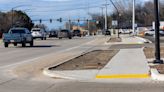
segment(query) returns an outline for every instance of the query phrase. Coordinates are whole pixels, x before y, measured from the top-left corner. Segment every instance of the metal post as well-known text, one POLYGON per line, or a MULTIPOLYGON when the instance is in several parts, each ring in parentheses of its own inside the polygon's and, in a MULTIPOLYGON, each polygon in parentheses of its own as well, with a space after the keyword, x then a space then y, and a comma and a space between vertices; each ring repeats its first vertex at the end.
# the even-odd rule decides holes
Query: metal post
POLYGON ((120 38, 120 30, 119 32, 120 28, 120 24, 121 20, 120 19, 121 15, 118 11, 118 38, 120 38))
POLYGON ((106 1, 106 6, 105 4, 106 9, 105 16, 105 31, 109 30, 108 29, 107 24, 107 7, 108 3, 107 5, 107 0, 106 1))
POLYGON ((104 32, 104 14, 103 10, 104 12, 104 7, 101 7, 102 11, 102 28, 104 32))
POLYGON ((71 30, 71 20, 69 18, 69 30, 71 30))
POLYGON ((88 28, 89 36, 91 34, 90 29, 90 24, 89 19, 87 25, 88 23, 88 28))
POLYGON ((12 7, 11 14, 11 23, 12 21, 11 25, 13 28, 13 9, 12 7))
POLYGON ((154 0, 154 4, 155 18, 155 56, 156 60, 154 60, 154 63, 158 63, 163 64, 163 61, 161 60, 160 53, 160 41, 159 28, 160 25, 159 20, 159 11, 158 7, 159 9, 158 4, 158 0, 154 0))
POLYGON ((132 23, 133 27, 133 35, 135 35, 135 0, 133 0, 133 17, 132 21, 133 19, 133 25, 132 23))

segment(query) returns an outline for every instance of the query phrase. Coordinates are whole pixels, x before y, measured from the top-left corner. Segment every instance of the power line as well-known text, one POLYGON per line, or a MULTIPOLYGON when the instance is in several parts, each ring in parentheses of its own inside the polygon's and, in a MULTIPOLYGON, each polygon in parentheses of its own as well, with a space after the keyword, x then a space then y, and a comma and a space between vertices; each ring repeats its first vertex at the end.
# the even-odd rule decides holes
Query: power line
MULTIPOLYGON (((86 9, 89 7, 81 7, 72 9, 67 9, 55 10, 50 10, 53 11, 70 11, 75 10, 86 9)), ((98 8, 103 5, 99 5, 97 6, 90 6, 89 8, 98 8)), ((49 11, 30 11, 33 12, 51 12, 49 11)))

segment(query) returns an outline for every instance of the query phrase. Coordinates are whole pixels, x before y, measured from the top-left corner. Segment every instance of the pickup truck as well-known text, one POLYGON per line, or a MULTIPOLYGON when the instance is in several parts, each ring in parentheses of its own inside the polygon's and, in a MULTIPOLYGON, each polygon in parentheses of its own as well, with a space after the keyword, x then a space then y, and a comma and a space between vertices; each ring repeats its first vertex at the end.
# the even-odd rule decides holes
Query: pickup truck
POLYGON ((27 42, 28 44, 29 42, 30 46, 33 46, 33 38, 30 31, 28 29, 24 28, 11 28, 8 33, 4 33, 3 35, 3 39, 4 45, 5 47, 9 47, 7 46, 12 43, 13 44, 15 45, 13 46, 17 46, 17 44, 22 44, 22 47, 25 47, 27 42))

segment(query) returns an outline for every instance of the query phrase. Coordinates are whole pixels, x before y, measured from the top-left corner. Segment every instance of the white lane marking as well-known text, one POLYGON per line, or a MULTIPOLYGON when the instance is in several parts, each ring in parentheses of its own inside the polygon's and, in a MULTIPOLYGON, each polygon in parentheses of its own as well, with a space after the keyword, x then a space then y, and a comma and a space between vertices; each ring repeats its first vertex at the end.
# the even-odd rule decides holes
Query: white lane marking
POLYGON ((75 49, 87 44, 91 43, 95 41, 95 39, 92 40, 92 41, 85 43, 81 45, 70 48, 60 51, 58 51, 58 52, 45 55, 41 56, 31 59, 26 60, 19 62, 7 65, 0 67, 0 69, 4 69, 10 67, 16 66, 19 65, 30 62, 37 60, 43 57, 46 57, 52 54, 57 54, 68 51, 75 49))

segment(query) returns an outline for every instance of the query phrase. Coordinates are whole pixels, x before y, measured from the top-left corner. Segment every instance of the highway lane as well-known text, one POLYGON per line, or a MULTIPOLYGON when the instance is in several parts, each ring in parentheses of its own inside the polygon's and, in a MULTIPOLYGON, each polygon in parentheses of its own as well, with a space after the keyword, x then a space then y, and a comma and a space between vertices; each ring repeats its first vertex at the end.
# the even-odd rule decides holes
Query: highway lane
MULTIPOLYGON (((10 68, 9 70, 7 69, 11 67, 3 67, 10 65, 24 62, 25 60, 32 59, 37 57, 41 57, 45 55, 48 55, 52 53, 55 53, 62 52, 58 55, 63 55, 62 53, 68 52, 65 54, 74 54, 92 49, 96 46, 100 46, 103 45, 108 38, 108 37, 101 36, 97 36, 95 37, 89 37, 79 38, 75 38, 71 40, 67 39, 57 40, 59 39, 49 39, 46 41, 41 41, 39 40, 35 41, 35 46, 37 47, 30 47, 22 48, 20 47, 16 48, 11 46, 10 48, 4 48, 2 43, 1 45, 0 52, 0 66, 1 64, 0 71, 1 75, 0 76, 0 92, 45 92, 52 87, 57 84, 62 82, 63 83, 67 82, 67 80, 58 79, 54 79, 47 77, 40 73, 38 73, 42 76, 38 75, 37 78, 33 78, 32 72, 27 72, 23 70, 22 70, 21 74, 25 74, 27 73, 28 75, 24 77, 16 76, 11 76, 13 75, 9 74, 10 68)), ((61 56, 60 57, 56 56, 58 57, 53 56, 56 58, 65 58, 61 56)), ((36 62, 38 66, 42 62, 36 62)), ((30 68, 26 68, 30 70, 32 67, 30 68)), ((18 68, 20 67, 18 64, 18 68)), ((34 63, 31 61, 30 61, 30 62, 34 63)), ((46 67, 41 67, 44 68, 46 67)))
POLYGON ((55 38, 51 39, 48 39, 43 41, 39 40, 35 40, 34 47, 28 47, 22 48, 21 46, 15 47, 11 45, 9 48, 4 48, 3 44, 0 44, 0 67, 6 65, 14 63, 23 61, 38 57, 43 56, 47 54, 54 53, 56 53, 63 50, 67 50, 66 49, 75 47, 88 42, 94 40, 94 37, 86 37, 82 38, 76 38, 69 40, 71 39, 64 39, 60 40, 55 38))

